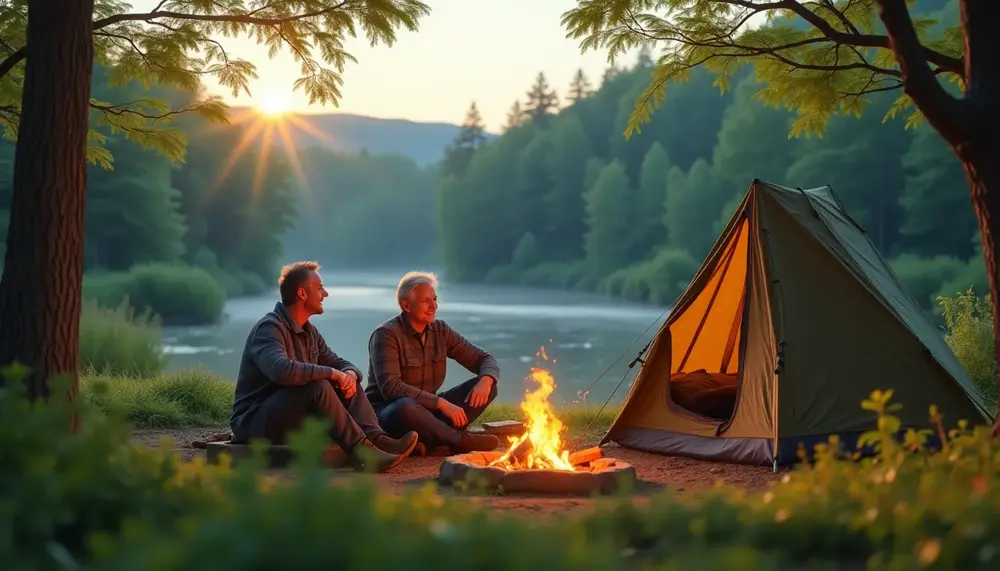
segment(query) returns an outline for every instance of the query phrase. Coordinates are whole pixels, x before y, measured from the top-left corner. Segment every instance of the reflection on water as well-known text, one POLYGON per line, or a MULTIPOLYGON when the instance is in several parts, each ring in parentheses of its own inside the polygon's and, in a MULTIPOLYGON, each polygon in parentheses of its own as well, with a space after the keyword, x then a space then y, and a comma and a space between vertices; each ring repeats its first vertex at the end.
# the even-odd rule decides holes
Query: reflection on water
MULTIPOLYGON (((442 284, 438 289, 440 304, 438 318, 446 321, 462 334, 491 352, 499 360, 501 371, 499 402, 518 402, 527 387, 523 381, 532 365, 539 363, 536 353, 543 345, 557 383, 556 403, 574 401, 579 391, 588 387, 611 363, 618 361, 586 396, 590 404, 602 404, 628 369, 627 364, 656 332, 665 315, 665 309, 614 301, 598 295, 533 289, 450 284, 442 284)), ((395 299, 395 275, 327 273, 323 277, 331 296, 325 301, 325 314, 311 318, 334 350, 367 372, 367 342, 375 326, 399 312, 395 299)), ((275 306, 277 291, 272 296, 240 299, 228 302, 224 323, 209 327, 169 328, 165 332, 166 350, 170 356, 170 370, 198 365, 235 379, 242 347, 252 324, 275 306)), ((459 364, 450 361, 446 384, 457 383, 471 376, 459 364)), ((615 395, 615 402, 625 395, 631 375, 615 395)))

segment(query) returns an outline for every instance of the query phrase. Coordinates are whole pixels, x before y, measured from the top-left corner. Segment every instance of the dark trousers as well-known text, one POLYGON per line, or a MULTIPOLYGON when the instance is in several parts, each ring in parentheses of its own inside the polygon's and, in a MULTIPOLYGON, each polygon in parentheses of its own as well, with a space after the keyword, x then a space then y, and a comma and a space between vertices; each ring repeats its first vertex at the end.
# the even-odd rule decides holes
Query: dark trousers
POLYGON ((359 382, 356 383, 356 393, 350 398, 346 398, 334 388, 333 382, 328 380, 317 380, 301 386, 283 387, 267 398, 244 424, 234 437, 243 442, 258 438, 265 438, 276 444, 285 443, 288 435, 300 428, 308 415, 328 419, 332 425, 329 434, 330 438, 344 450, 350 450, 364 437, 370 438, 384 432, 379 425, 376 415, 359 382))
MULTIPOLYGON (((439 412, 429 410, 411 398, 402 398, 389 403, 377 411, 377 420, 390 436, 399 437, 411 430, 416 431, 421 442, 430 449, 443 445, 454 447, 460 446, 463 429, 456 429, 448 418, 439 412)), ((465 400, 480 379, 475 377, 445 391, 438 393, 439 397, 464 409, 468 424, 472 424, 497 396, 497 382, 493 383, 487 402, 481 407, 471 407, 465 400)))

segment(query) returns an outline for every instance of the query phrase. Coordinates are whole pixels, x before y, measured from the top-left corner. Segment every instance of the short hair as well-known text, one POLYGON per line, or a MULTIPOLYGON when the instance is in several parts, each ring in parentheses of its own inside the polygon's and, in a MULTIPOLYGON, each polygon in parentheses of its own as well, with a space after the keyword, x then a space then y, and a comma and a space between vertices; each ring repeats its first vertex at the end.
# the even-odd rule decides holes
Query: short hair
POLYGON ((319 270, 320 266, 316 261, 297 261, 282 267, 278 279, 278 286, 282 304, 288 307, 297 301, 297 292, 299 288, 303 287, 310 273, 319 270))
POLYGON ((436 288, 438 282, 435 274, 430 272, 410 271, 405 274, 400 280, 397 286, 396 292, 397 302, 400 306, 403 299, 408 299, 413 289, 417 286, 423 284, 436 288))

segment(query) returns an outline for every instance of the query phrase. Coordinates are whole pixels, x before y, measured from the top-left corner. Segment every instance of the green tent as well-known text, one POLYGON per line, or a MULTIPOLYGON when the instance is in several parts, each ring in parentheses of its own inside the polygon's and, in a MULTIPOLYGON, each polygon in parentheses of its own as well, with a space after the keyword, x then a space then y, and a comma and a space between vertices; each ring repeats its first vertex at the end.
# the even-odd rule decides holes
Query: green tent
POLYGON ((899 413, 904 427, 928 427, 928 407, 936 404, 950 426, 962 418, 976 424, 992 418, 982 398, 937 329, 907 293, 860 226, 849 216, 830 187, 801 190, 755 180, 722 234, 653 341, 619 413, 602 441, 650 452, 760 465, 796 462, 799 443, 811 448, 835 433, 852 448, 859 434, 874 427, 874 414, 859 407, 874 389, 894 389, 893 401, 904 405, 899 413))

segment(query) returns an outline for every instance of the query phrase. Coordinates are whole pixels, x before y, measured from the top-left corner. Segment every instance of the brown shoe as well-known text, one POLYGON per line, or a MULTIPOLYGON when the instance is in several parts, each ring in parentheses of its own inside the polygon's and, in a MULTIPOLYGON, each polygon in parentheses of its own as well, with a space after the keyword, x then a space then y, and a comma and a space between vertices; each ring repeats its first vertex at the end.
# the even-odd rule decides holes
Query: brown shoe
POLYGON ((367 438, 364 438, 351 449, 350 454, 354 469, 359 472, 386 472, 398 466, 406 456, 393 454, 381 450, 367 438))
POLYGON ((385 433, 380 433, 371 439, 373 444, 382 451, 397 455, 405 456, 410 455, 417 443, 418 439, 418 435, 415 431, 411 431, 397 439, 391 437, 385 433))
POLYGON ((499 446, 500 442, 499 438, 493 434, 483 433, 474 433, 466 431, 462 433, 461 442, 456 451, 459 453, 466 453, 476 451, 486 452, 495 450, 499 446))

